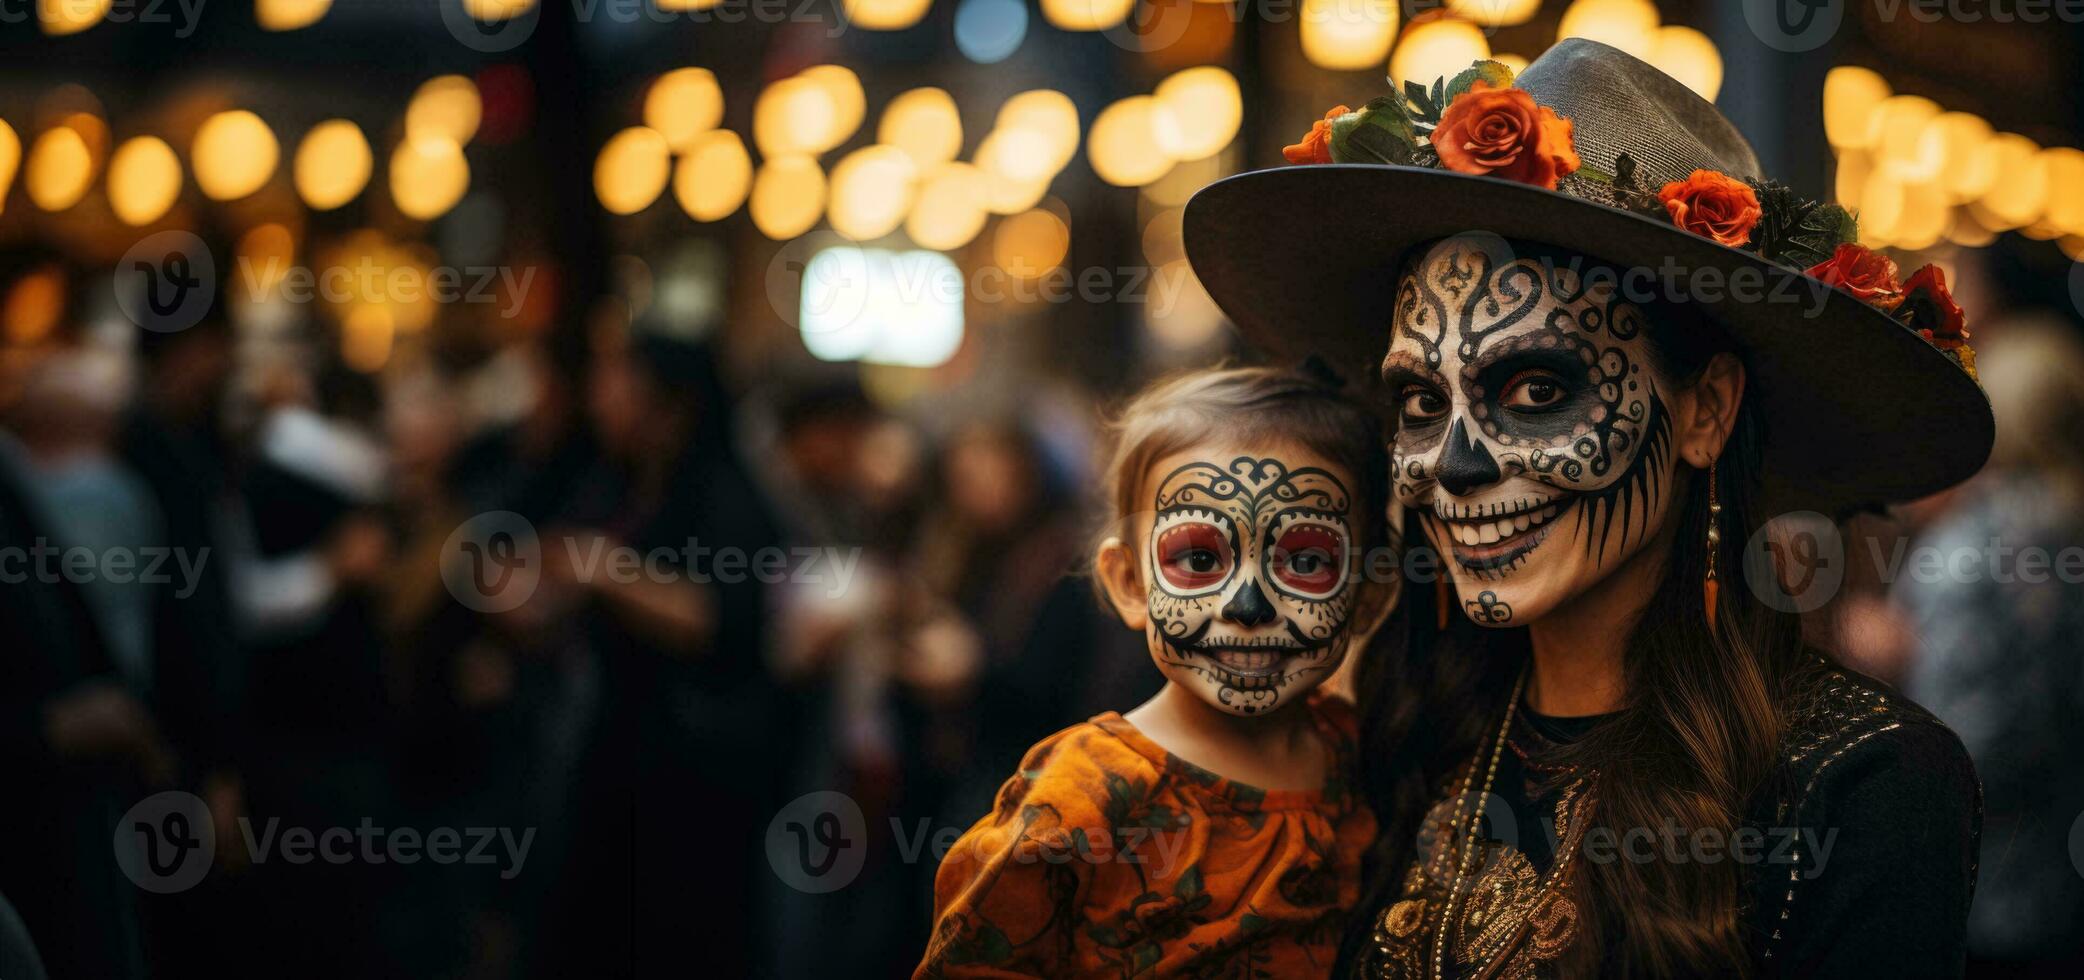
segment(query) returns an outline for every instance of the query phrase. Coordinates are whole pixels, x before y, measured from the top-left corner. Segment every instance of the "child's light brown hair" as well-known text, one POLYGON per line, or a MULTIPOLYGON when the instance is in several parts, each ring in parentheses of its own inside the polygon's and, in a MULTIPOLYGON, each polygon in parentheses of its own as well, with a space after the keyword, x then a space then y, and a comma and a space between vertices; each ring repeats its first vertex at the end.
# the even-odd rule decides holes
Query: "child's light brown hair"
POLYGON ((1362 556, 1387 542, 1388 450, 1382 417, 1325 373, 1274 367, 1219 367, 1192 371, 1156 381, 1132 398, 1110 422, 1111 451, 1102 484, 1109 515, 1102 537, 1125 533, 1129 516, 1150 508, 1152 501, 1140 499, 1150 467, 1165 457, 1218 439, 1247 445, 1296 444, 1324 456, 1343 467, 1356 481, 1355 508, 1362 556))

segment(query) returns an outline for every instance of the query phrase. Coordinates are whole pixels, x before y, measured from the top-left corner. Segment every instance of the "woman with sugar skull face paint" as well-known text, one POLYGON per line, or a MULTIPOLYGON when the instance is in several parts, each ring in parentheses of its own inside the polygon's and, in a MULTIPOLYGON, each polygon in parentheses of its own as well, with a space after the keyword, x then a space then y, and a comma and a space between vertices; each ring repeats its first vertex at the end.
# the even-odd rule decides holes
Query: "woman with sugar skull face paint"
POLYGON ((1408 514, 1410 593, 1362 659, 1362 785, 1381 822, 1370 878, 1341 952, 1341 972, 1364 977, 1936 976, 1961 972, 1980 818, 1978 785, 1958 738, 1915 704, 1804 646, 1777 560, 1766 522, 1776 513, 1847 510, 1930 495, 1971 475, 1988 454, 1993 430, 1961 314, 1934 268, 1900 280, 1894 263, 1855 245, 1852 216, 1760 177, 1753 151, 1716 109, 1649 65, 1594 41, 1564 40, 1520 74, 1486 61, 1432 88, 1335 110, 1286 155, 1304 166, 1239 175, 1201 190, 1185 212, 1187 253, 1218 303, 1261 347, 1379 366, 1390 437, 1392 499, 1408 514), (1319 249, 1266 250, 1258 229, 1306 214, 1319 249))
POLYGON ((1395 597, 1397 578, 1377 560, 1388 550, 1387 457, 1380 418, 1326 378, 1262 368, 1202 371, 1155 385, 1132 402, 1120 417, 1108 480, 1115 518, 1097 550, 1093 574, 1106 604, 1146 639, 1147 653, 1166 681, 1157 696, 1126 714, 1108 713, 1054 735, 1031 749, 989 813, 949 850, 936 876, 936 929, 919 976, 1312 976, 1329 969, 1360 886, 1361 856, 1374 837, 1375 821, 1349 788, 1356 730, 1350 704, 1319 689, 1395 597))

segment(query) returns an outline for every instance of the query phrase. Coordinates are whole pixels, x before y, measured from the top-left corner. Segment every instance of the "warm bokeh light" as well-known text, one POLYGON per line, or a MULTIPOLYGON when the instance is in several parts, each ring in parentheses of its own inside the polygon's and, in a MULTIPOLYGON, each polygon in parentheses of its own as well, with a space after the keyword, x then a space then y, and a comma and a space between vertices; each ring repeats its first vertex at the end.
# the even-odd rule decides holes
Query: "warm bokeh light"
POLYGON ((1052 164, 1054 151, 1048 138, 1037 130, 1020 126, 995 128, 980 145, 975 162, 985 179, 987 209, 996 214, 1012 214, 1032 208, 1046 193, 1056 171, 1052 164))
POLYGON ((4 213, 5 202, 20 164, 21 156, 21 147, 18 135, 5 120, 0 120, 0 213, 4 213))
POLYGON ((777 81, 763 90, 755 101, 752 136, 763 157, 770 158, 800 154, 814 156, 839 143, 830 137, 840 120, 830 92, 818 82, 799 75, 777 81))
POLYGON ((1446 6, 1449 11, 1463 18, 1485 26, 1515 26, 1531 20, 1540 9, 1542 0, 1448 0, 1446 6))
POLYGON ((1120 24, 1127 18, 1135 4, 1135 0, 1041 0, 1041 9, 1046 20, 1057 28, 1068 31, 1102 31, 1120 24))
POLYGON ((1903 182, 1893 174, 1878 170, 1869 175, 1861 188, 1861 194, 1855 206, 1859 212, 1859 230, 1861 243, 1873 247, 1883 246, 1892 241, 1905 207, 1905 195, 1903 182))
POLYGON ((191 167, 196 183, 205 195, 215 200, 228 201, 245 197, 264 187, 273 174, 278 161, 279 147, 274 134, 259 116, 247 110, 233 110, 212 115, 197 131, 191 149, 191 167))
POLYGON ((653 0, 659 10, 669 12, 692 12, 712 9, 720 4, 723 0, 653 0))
POLYGON ((170 210, 178 198, 182 185, 182 171, 177 155, 164 140, 153 136, 139 136, 125 142, 111 156, 107 177, 107 191, 112 210, 119 219, 132 226, 142 226, 157 220, 170 210))
POLYGON ((63 269, 54 263, 37 267, 16 279, 7 289, 4 301, 0 301, 0 334, 9 344, 20 347, 32 345, 48 337, 59 325, 67 310, 68 286, 63 269))
POLYGON ((2048 191, 2048 195, 2041 221, 2060 233, 2073 235, 2084 234, 2084 151, 2066 147, 2046 149, 2041 156, 2048 191))
POLYGON ((958 110, 952 96, 941 88, 924 87, 910 90, 895 97, 884 107, 877 129, 877 142, 903 150, 922 171, 955 158, 962 148, 963 136, 958 110))
POLYGON ((340 324, 341 361, 352 369, 365 374, 381 370, 389 360, 396 331, 392 314, 386 307, 375 305, 357 305, 348 312, 340 324))
POLYGON ((1180 258, 1162 264, 1152 271, 1150 301, 1142 305, 1145 325, 1160 346, 1177 351, 1193 351, 1215 339, 1225 322, 1225 317, 1193 273, 1187 260, 1180 258))
POLYGON ((1526 69, 1530 63, 1529 59, 1520 55, 1494 52, 1491 56, 1491 60, 1497 61, 1513 72, 1515 76, 1526 69))
POLYGON ((1658 30, 1645 60, 1667 74, 1677 79, 1703 98, 1713 102, 1723 81, 1723 63, 1719 52, 1710 38, 1699 31, 1684 26, 1665 26, 1658 30))
POLYGON ((1891 94, 1891 87, 1878 73, 1866 68, 1854 66, 1839 66, 1827 72, 1823 88, 1823 104, 1825 131, 1828 142, 1838 149, 1863 149, 1871 146, 1872 132, 1869 123, 1876 107, 1891 94))
POLYGON ((1834 200, 1848 207, 1855 207, 1860 201, 1865 183, 1872 171, 1872 158, 1862 151, 1848 151, 1838 156, 1834 178, 1834 200))
POLYGON ((1468 68, 1473 62, 1487 59, 1490 53, 1488 40, 1479 27, 1466 21, 1447 19, 1434 19, 1412 24, 1405 32, 1391 58, 1389 72, 1395 82, 1415 81, 1430 86, 1436 79, 1449 78, 1468 68))
POLYGON ((800 77, 819 86, 826 94, 832 113, 832 121, 818 148, 818 152, 828 151, 846 142, 859 130, 865 118, 866 100, 859 78, 852 70, 832 63, 810 67, 799 73, 800 77))
POLYGON ((308 207, 321 211, 337 208, 353 200, 366 186, 373 169, 373 153, 363 133, 353 122, 343 119, 323 121, 307 133, 300 143, 292 164, 293 183, 308 207))
POLYGON ((1602 42, 1640 58, 1647 58, 1655 44, 1661 19, 1654 4, 1645 0, 1575 0, 1565 12, 1559 25, 1557 39, 1580 37, 1602 42))
POLYGON ((37 0, 38 18, 44 33, 55 36, 69 35, 83 31, 101 22, 112 7, 112 0, 37 0))
POLYGON ((1930 121, 1918 140, 1917 155, 1919 159, 1932 161, 1938 180, 1953 199, 1959 201, 1974 199, 1986 192, 1996 175, 1995 155, 1989 144, 1994 131, 1988 122, 1973 114, 1961 112, 1944 112, 1930 121))
POLYGON ((829 220, 834 230, 851 239, 862 241, 879 238, 895 230, 904 220, 910 208, 918 169, 909 155, 893 146, 874 145, 856 150, 844 157, 833 169, 830 181, 829 220))
POLYGON ((996 228, 992 243, 994 263, 1012 275, 1025 279, 1035 279, 1060 265, 1067 255, 1069 246, 1069 229, 1062 219, 1049 210, 1037 208, 1003 219, 996 228))
POLYGON ((476 20, 489 23, 506 20, 526 12, 535 6, 535 0, 461 0, 465 12, 476 20))
POLYGON ((331 7, 332 0, 255 0, 255 18, 259 26, 268 31, 288 31, 310 26, 324 17, 331 7))
POLYGON ((469 166, 460 146, 447 138, 431 137, 426 139, 404 141, 393 151, 388 172, 390 191, 398 210, 407 217, 423 221, 437 218, 454 207, 468 189, 470 178, 469 166))
POLYGON ((239 270, 235 284, 245 288, 247 299, 257 302, 264 300, 287 278, 295 262, 296 245, 295 237, 284 224, 269 222, 255 226, 239 238, 236 249, 239 270))
POLYGON ((1020 93, 1008 99, 1001 108, 995 120, 995 129, 1028 129, 1040 133, 1049 143, 1052 152, 1050 168, 1052 174, 1060 172, 1076 154, 1080 138, 1079 116, 1074 103, 1063 93, 1048 89, 1038 89, 1020 93))
POLYGON ((1996 178, 1988 190, 1977 202, 1979 209, 1977 217, 1994 230, 2005 230, 2022 227, 2036 220, 2047 202, 2049 193, 2048 174, 2041 159, 2041 147, 2029 138, 2013 133, 2000 133, 1989 141, 1995 155, 1996 178))
POLYGON ((593 177, 594 188, 601 205, 613 214, 634 214, 650 206, 663 192, 671 176, 670 149, 664 136, 648 127, 631 127, 618 132, 606 142, 597 157, 593 177))
POLYGON ((1156 206, 1171 209, 1182 207, 1192 195, 1203 187, 1229 172, 1222 153, 1198 160, 1183 161, 1174 166, 1163 178, 1143 188, 1142 196, 1156 206))
POLYGON ((409 102, 405 119, 406 139, 447 138, 460 146, 467 145, 476 134, 482 118, 482 104, 479 91, 471 80, 461 75, 445 75, 431 79, 419 86, 409 102))
POLYGON ((871 30, 899 30, 910 27, 919 22, 931 7, 931 0, 842 0, 842 8, 850 25, 871 30))
POLYGON ((921 247, 945 251, 959 248, 971 241, 984 227, 989 215, 988 206, 989 181, 984 172, 972 164, 956 161, 940 165, 923 183, 905 225, 908 236, 921 247))
POLYGON ((1162 177, 1175 162, 1157 140, 1158 101, 1151 96, 1130 96, 1109 106, 1096 117, 1088 137, 1087 150, 1089 161, 1102 180, 1118 186, 1142 186, 1162 177))
POLYGON ((1243 106, 1238 82, 1221 67, 1203 66, 1180 71, 1160 83, 1154 92, 1156 102, 1155 135, 1162 150, 1175 160, 1192 160, 1210 156, 1226 147, 1236 135, 1242 120, 1243 106))
POLYGON ((84 139, 79 132, 69 127, 58 126, 41 133, 31 146, 25 176, 25 186, 30 199, 45 211, 62 211, 78 203, 90 188, 94 174, 92 156, 84 139))
POLYGON ((1896 247, 1912 251, 1922 250, 1937 244, 1943 236, 1950 222, 1951 208, 1944 194, 1928 182, 1904 184, 1902 209, 1896 217, 1891 237, 1896 247))
POLYGON ((1919 160, 1919 141, 1927 124, 1940 114, 1941 108, 1933 100, 1919 96, 1897 95, 1883 100, 1872 112, 1869 123, 1870 133, 1867 143, 1882 168, 1893 171, 1908 181, 1920 181, 1934 176, 1931 165, 1919 160))
POLYGON ((1396 38, 1398 23, 1398 5, 1396 0, 1303 0, 1300 15, 1300 40, 1305 57, 1315 66, 1335 70, 1377 70, 1385 65, 1396 38))
POLYGON ((699 137, 719 126, 725 109, 720 85, 713 73, 706 68, 690 67, 667 72, 654 81, 647 93, 643 109, 644 125, 659 132, 676 152, 684 151, 699 137))
POLYGON ((825 176, 815 160, 805 155, 766 158, 757 172, 747 207, 755 225, 762 233, 775 240, 793 239, 815 226, 824 210, 826 187, 825 176))
POLYGON ((673 179, 675 200, 689 216, 699 221, 716 221, 733 214, 745 201, 751 186, 753 170, 749 154, 741 138, 732 130, 712 130, 697 137, 678 162, 673 179))

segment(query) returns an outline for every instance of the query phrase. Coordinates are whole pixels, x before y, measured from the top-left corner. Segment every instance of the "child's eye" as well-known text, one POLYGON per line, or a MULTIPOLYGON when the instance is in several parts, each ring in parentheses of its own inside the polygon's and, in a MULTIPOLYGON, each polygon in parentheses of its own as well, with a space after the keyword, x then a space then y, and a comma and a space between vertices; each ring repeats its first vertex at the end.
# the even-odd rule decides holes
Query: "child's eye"
POLYGON ((1506 385, 1500 405, 1520 411, 1540 411, 1555 407, 1565 399, 1567 393, 1560 377, 1546 370, 1534 369, 1517 373, 1506 385))
POLYGON ((1226 579, 1233 559, 1227 535, 1213 524, 1195 522, 1175 525, 1161 531, 1156 543, 1156 564, 1167 585, 1174 591, 1192 592, 1211 588, 1226 579))
POLYGON ((1288 592, 1314 598, 1323 598, 1335 592, 1343 582, 1342 567, 1344 544, 1342 536, 1330 528, 1307 522, 1290 528, 1275 542, 1270 553, 1272 577, 1288 592))

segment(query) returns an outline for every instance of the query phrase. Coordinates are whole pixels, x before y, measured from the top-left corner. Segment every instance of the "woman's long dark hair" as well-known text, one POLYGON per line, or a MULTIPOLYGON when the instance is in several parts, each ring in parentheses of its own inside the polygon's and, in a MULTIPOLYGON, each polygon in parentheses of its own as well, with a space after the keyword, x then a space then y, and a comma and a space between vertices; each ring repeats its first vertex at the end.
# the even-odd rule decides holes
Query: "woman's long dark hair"
MULTIPOLYGON (((1721 523, 1719 629, 1710 633, 1703 606, 1708 500, 1707 473, 1686 480, 1675 512, 1676 536, 1657 586, 1628 640, 1624 657, 1625 701, 1618 715, 1555 751, 1540 762, 1599 771, 1592 825, 1621 833, 1633 827, 1733 830, 1772 771, 1782 727, 1782 694, 1814 660, 1804 654, 1796 617, 1766 607, 1744 585, 1741 550, 1763 519, 1760 506, 1762 424, 1746 401, 1718 464, 1721 523)), ((1496 730, 1510 690, 1529 654, 1527 629, 1483 630, 1452 609, 1447 630, 1437 630, 1434 585, 1422 582, 1406 588, 1403 606, 1366 652, 1358 676, 1364 790, 1380 821, 1380 834, 1368 861, 1361 901, 1342 950, 1340 974, 1351 974, 1384 907, 1395 900, 1415 855, 1420 820, 1448 783, 1496 730)), ((1740 920, 1743 890, 1737 862, 1612 861, 1582 863, 1572 889, 1582 916, 1580 937, 1561 966, 1565 975, 1639 977, 1742 975, 1749 963, 1740 920)), ((1654 338, 1665 375, 1691 385, 1717 351, 1720 331, 1681 313, 1660 309, 1654 338)))

